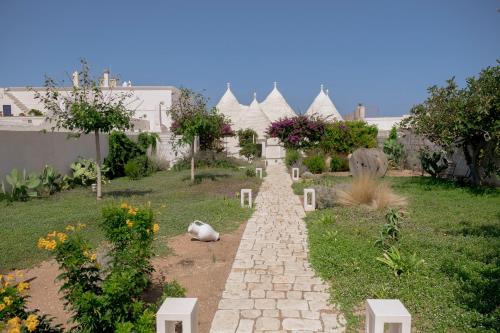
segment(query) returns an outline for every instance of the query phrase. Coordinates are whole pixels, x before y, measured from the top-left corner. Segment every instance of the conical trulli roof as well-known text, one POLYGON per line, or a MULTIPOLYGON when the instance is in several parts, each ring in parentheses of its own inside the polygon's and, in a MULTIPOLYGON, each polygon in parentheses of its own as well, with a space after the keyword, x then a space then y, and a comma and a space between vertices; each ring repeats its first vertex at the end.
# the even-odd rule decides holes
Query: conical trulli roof
POLYGON ((270 122, 269 118, 265 115, 260 106, 256 98, 256 94, 254 92, 254 98, 252 102, 247 109, 243 111, 240 120, 240 122, 243 128, 250 128, 256 131, 260 140, 265 137, 265 134, 271 122, 270 122))
POLYGON ((322 118, 327 121, 342 121, 343 119, 330 98, 328 94, 323 91, 323 85, 321 85, 320 93, 317 96, 304 115, 309 116, 317 116, 322 118))
POLYGON ((239 102, 232 92, 230 88, 230 83, 227 83, 227 89, 226 91, 217 104, 216 107, 218 111, 226 116, 232 121, 233 129, 237 129, 242 128, 238 125, 240 125, 240 118, 242 113, 246 107, 240 104, 239 102))
POLYGON ((260 104, 263 111, 272 123, 273 122, 281 118, 290 117, 296 116, 296 114, 279 91, 277 87, 277 83, 274 81, 274 88, 261 104, 260 104))

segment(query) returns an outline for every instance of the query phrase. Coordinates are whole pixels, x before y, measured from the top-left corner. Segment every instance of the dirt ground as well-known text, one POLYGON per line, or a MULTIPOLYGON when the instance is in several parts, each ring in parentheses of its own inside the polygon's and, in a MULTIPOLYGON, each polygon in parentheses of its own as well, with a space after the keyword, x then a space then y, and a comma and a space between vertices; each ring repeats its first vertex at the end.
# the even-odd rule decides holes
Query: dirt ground
MULTIPOLYGON (((175 279, 187 289, 187 297, 197 297, 199 304, 199 332, 208 332, 220 298, 243 232, 246 224, 242 224, 236 231, 228 234, 223 234, 218 242, 202 242, 194 240, 187 234, 174 237, 168 240, 168 246, 174 253, 165 257, 155 257, 152 261, 155 270, 153 277, 153 284, 145 297, 149 299, 160 297, 162 281, 170 281, 175 279)), ((67 327, 67 323, 70 318, 70 314, 64 310, 63 302, 58 291, 61 284, 54 281, 59 272, 56 261, 52 260, 42 263, 34 268, 20 271, 23 275, 23 280, 29 280, 31 285, 29 307, 38 309, 42 312, 55 317, 55 323, 60 323, 67 327)))

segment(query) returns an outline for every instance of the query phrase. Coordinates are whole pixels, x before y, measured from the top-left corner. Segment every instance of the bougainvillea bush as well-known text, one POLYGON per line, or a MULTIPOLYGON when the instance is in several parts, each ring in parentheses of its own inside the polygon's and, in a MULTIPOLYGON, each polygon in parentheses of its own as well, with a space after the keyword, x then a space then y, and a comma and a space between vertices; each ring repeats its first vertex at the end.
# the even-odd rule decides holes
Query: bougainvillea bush
POLYGON ((160 227, 153 220, 153 213, 149 207, 137 208, 124 203, 117 207, 108 207, 103 209, 103 220, 101 228, 110 247, 108 253, 99 260, 95 249, 90 242, 82 237, 79 231, 84 225, 73 226, 69 224, 64 232, 53 231, 37 242, 39 247, 53 252, 62 273, 58 278, 63 281, 61 291, 66 302, 66 306, 72 313, 73 326, 76 331, 89 332, 113 332, 117 331, 142 332, 154 331, 155 314, 154 305, 148 304, 141 300, 141 295, 150 283, 150 276, 153 270, 150 261, 153 254, 152 242, 160 227))
POLYGON ((319 144, 325 128, 325 122, 318 118, 312 118, 302 115, 290 118, 282 118, 272 123, 266 132, 270 137, 277 138, 282 142, 287 149, 306 149, 314 147, 319 144))

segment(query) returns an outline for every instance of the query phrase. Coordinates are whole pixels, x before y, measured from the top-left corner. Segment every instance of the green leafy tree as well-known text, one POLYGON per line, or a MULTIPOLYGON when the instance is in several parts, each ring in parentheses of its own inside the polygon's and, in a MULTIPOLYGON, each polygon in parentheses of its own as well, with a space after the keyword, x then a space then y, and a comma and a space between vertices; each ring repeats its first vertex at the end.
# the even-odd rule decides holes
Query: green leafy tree
POLYGON ((218 113, 216 108, 208 109, 207 104, 207 100, 203 95, 186 88, 181 88, 179 99, 171 106, 170 113, 173 120, 171 130, 178 140, 179 145, 186 144, 190 146, 191 164, 191 181, 194 182, 195 154, 195 142, 198 138, 201 150, 215 149, 220 146, 220 139, 225 136, 229 136, 234 135, 229 123, 224 116, 218 113))
POLYGON ((258 134, 253 130, 249 128, 245 129, 241 129, 237 132, 240 149, 240 155, 244 156, 249 160, 253 158, 258 155, 258 150, 256 142, 258 138, 258 134))
POLYGON ((482 70, 477 77, 471 77, 466 80, 466 87, 460 89, 453 78, 447 81, 444 87, 433 86, 428 89, 429 97, 422 103, 412 107, 410 117, 403 121, 403 125, 412 129, 418 134, 449 151, 461 146, 470 171, 471 184, 480 185, 485 176, 494 173, 498 175, 500 170, 494 159, 500 155, 500 66, 496 65, 482 70))
POLYGON ((73 132, 75 136, 93 133, 95 138, 97 173, 97 199, 102 198, 101 179, 101 169, 100 133, 108 133, 114 130, 126 130, 131 128, 133 112, 127 108, 126 101, 130 94, 124 93, 114 93, 111 88, 102 88, 98 79, 92 77, 87 62, 82 59, 78 85, 69 90, 63 88, 54 79, 47 77, 44 84, 45 92, 34 91, 36 99, 43 103, 49 114, 48 118, 53 124, 52 130, 66 129, 73 132))

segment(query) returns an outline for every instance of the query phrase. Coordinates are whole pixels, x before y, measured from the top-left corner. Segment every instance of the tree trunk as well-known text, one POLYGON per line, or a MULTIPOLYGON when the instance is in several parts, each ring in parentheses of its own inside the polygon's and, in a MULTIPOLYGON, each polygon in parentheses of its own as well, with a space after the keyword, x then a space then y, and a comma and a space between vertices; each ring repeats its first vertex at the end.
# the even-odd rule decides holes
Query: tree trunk
POLYGON ((96 164, 97 178, 96 182, 97 194, 97 200, 99 200, 102 198, 101 181, 101 170, 100 165, 101 159, 100 144, 99 131, 97 128, 95 131, 96 157, 96 164))
POLYGON ((195 140, 197 139, 194 139, 192 144, 191 147, 191 181, 194 182, 195 178, 194 172, 195 166, 194 160, 194 156, 195 140))
POLYGON ((479 169, 478 162, 480 147, 476 147, 472 144, 464 143, 463 148, 465 158, 470 171, 470 176, 471 184, 477 186, 481 185, 481 179, 479 169))

